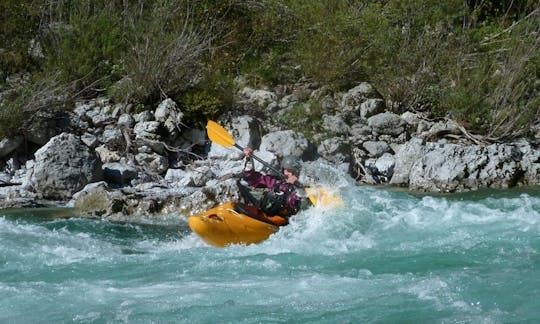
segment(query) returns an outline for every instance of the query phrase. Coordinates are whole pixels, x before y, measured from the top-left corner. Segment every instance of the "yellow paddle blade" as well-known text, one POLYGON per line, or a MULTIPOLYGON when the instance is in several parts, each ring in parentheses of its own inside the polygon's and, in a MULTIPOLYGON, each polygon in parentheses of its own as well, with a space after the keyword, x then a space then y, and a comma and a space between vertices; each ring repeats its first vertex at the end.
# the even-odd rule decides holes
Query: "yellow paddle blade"
POLYGON ((337 194, 333 193, 322 187, 307 187, 306 192, 310 201, 311 201, 314 206, 331 207, 343 207, 344 203, 341 197, 337 194))
POLYGON ((222 146, 226 147, 230 147, 236 144, 231 134, 227 130, 217 123, 213 121, 209 120, 206 127, 207 129, 207 134, 210 140, 215 143, 222 146))

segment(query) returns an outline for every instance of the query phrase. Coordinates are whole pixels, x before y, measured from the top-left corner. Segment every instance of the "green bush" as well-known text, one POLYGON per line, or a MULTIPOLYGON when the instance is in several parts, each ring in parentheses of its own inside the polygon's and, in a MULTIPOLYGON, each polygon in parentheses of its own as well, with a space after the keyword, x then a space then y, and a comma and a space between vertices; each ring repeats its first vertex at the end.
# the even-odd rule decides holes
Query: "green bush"
POLYGON ((155 102, 165 97, 173 97, 195 85, 206 77, 206 68, 203 63, 203 58, 210 52, 213 36, 209 30, 199 29, 194 24, 193 17, 190 12, 179 10, 181 6, 175 1, 156 1, 150 7, 145 15, 139 16, 135 15, 130 17, 129 31, 125 40, 129 47, 123 62, 123 69, 126 73, 127 82, 120 88, 123 93, 115 93, 115 97, 122 97, 126 100, 147 103, 155 102))
POLYGON ((70 94, 73 94, 73 88, 69 85, 58 82, 55 75, 49 75, 49 76, 27 81, 5 92, 0 103, 0 138, 16 135, 25 135, 32 130, 33 126, 43 122, 45 118, 53 118, 56 112, 64 110, 71 102, 70 94))
POLYGON ((69 22, 59 25, 50 38, 46 51, 48 59, 45 68, 50 71, 60 71, 61 80, 65 82, 78 81, 81 89, 88 87, 89 92, 94 93, 96 89, 107 88, 117 77, 117 71, 123 49, 122 28, 122 23, 119 16, 106 12, 100 12, 90 16, 80 15, 73 15, 69 22))
POLYGON ((203 83, 199 84, 198 87, 187 90, 180 95, 177 100, 181 105, 185 120, 189 120, 190 124, 204 127, 207 121, 217 118, 231 107, 233 99, 233 82, 226 76, 217 71, 203 83))
MULTIPOLYGON (((537 0, 434 1, 414 0, 372 1, 327 0, 319 1, 302 0, 150 1, 143 2, 123 1, 65 1, 57 6, 42 6, 41 1, 0 1, 0 61, 3 79, 16 72, 31 72, 32 76, 26 91, 16 89, 0 103, 0 125, 5 133, 14 131, 38 110, 55 110, 53 106, 28 104, 38 94, 57 93, 51 89, 45 91, 39 86, 45 77, 59 71, 61 84, 70 85, 66 97, 107 92, 117 101, 128 101, 152 108, 164 97, 171 97, 183 104, 185 112, 194 122, 201 123, 229 109, 233 91, 232 80, 240 74, 255 87, 294 84, 304 76, 334 91, 347 89, 361 81, 370 81, 389 103, 388 107, 398 113, 408 110, 421 110, 435 118, 452 117, 470 129, 495 139, 504 139, 527 133, 531 123, 537 122, 539 106, 540 55, 539 50, 540 20, 537 0), (33 61, 27 52, 29 42, 36 37, 45 48, 45 61, 33 61)), ((288 113, 296 120, 320 120, 313 102, 309 110, 300 105, 288 113)), ((314 133, 321 131, 316 121, 308 131, 314 133)))
MULTIPOLYGON (((274 123, 281 125, 288 129, 294 130, 303 134, 314 143, 319 143, 320 135, 325 132, 322 126, 323 120, 323 110, 321 102, 317 100, 310 100, 306 103, 302 103, 296 104, 289 110, 282 114, 276 115, 273 119, 274 123)), ((324 134, 329 136, 333 136, 336 134, 324 134)))
POLYGON ((368 45, 368 36, 362 29, 362 25, 358 23, 358 18, 356 10, 348 10, 347 1, 301 1, 297 2, 293 1, 295 10, 304 26, 299 30, 292 51, 298 59, 298 61, 304 74, 316 81, 326 84, 335 84, 337 88, 345 88, 366 79, 359 62, 362 57, 364 48, 368 45))
POLYGON ((11 99, 4 99, 0 104, 0 139, 14 135, 18 133, 20 127, 28 117, 24 110, 22 110, 15 100, 11 99))
POLYGON ((32 1, 2 0, 0 3, 0 80, 4 80, 8 75, 22 71, 29 70, 29 67, 34 65, 33 59, 29 56, 28 51, 31 40, 38 36, 37 34, 40 16, 39 8, 41 1, 32 1))

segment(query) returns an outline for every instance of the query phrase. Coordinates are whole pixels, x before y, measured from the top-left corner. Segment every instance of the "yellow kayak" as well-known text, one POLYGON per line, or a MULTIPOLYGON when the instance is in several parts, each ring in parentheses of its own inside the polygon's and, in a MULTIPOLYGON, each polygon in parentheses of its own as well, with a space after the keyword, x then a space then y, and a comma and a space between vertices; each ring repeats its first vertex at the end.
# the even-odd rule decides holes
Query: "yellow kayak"
POLYGON ((232 244, 249 244, 258 243, 266 239, 279 230, 279 226, 286 225, 286 221, 282 218, 278 216, 269 217, 252 207, 237 203, 227 202, 200 214, 188 218, 188 222, 191 229, 206 242, 211 245, 218 247, 223 247, 232 244))
MULTIPOLYGON (((259 243, 278 231, 280 226, 288 225, 287 220, 279 216, 269 216, 264 214, 257 208, 253 206, 249 206, 239 203, 227 202, 200 214, 188 218, 188 222, 191 230, 209 244, 218 247, 222 247, 233 244, 248 244, 259 243)), ((338 207, 343 206, 343 200, 337 195, 329 192, 323 188, 319 187, 305 188, 309 198, 314 206, 338 207)))

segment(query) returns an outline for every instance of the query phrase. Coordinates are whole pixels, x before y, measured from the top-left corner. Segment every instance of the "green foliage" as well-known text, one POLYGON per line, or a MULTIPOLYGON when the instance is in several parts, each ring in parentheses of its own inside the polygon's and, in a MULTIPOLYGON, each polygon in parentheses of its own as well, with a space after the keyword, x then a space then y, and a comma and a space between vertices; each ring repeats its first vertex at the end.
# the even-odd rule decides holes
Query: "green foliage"
POLYGON ((223 102, 213 94, 206 90, 198 90, 200 91, 187 92, 183 97, 182 106, 186 117, 193 122, 202 124, 204 120, 213 119, 220 114, 223 109, 223 102))
POLYGON ((113 95, 117 98, 123 96, 124 100, 151 103, 163 98, 175 96, 205 79, 207 73, 203 64, 203 58, 210 51, 212 36, 208 30, 196 28, 191 13, 182 10, 182 6, 175 1, 158 1, 153 3, 145 14, 138 16, 134 14, 130 19, 129 31, 125 40, 129 47, 124 59, 124 68, 126 75, 122 85, 113 95))
POLYGON ((67 82, 79 79, 81 89, 92 84, 92 90, 99 87, 108 87, 118 74, 118 64, 121 60, 121 51, 123 47, 121 25, 119 17, 106 12, 100 12, 88 17, 83 15, 73 15, 68 24, 62 25, 52 35, 47 51, 48 60, 45 68, 51 71, 59 70, 61 74, 61 79, 67 82))
MULTIPOLYGON (((316 100, 310 100, 309 102, 297 104, 287 111, 275 116, 273 121, 276 123, 284 126, 288 129, 294 130, 303 134, 312 141, 316 143, 320 134, 325 132, 322 127, 323 119, 323 110, 321 102, 316 100)), ((330 136, 334 134, 326 134, 330 136)))
POLYGON ((181 104, 186 119, 192 123, 203 127, 209 119, 215 119, 225 112, 232 105, 232 88, 233 84, 231 80, 221 74, 216 72, 212 77, 208 79, 206 83, 200 84, 198 88, 191 89, 183 93, 178 100, 181 104))
POLYGON ((9 137, 16 134, 20 127, 25 121, 28 117, 27 114, 13 98, 6 100, 5 98, 0 105, 0 138, 9 137))
POLYGON ((0 103, 0 138, 18 134, 25 135, 31 131, 33 125, 41 124, 43 116, 52 116, 55 112, 63 110, 70 101, 69 94, 73 91, 69 85, 62 84, 57 81, 54 75, 49 75, 48 77, 40 78, 36 80, 21 81, 20 84, 5 92, 0 103))
POLYGON ((225 1, 226 5, 216 6, 222 9, 218 20, 223 31, 221 45, 213 53, 210 58, 212 64, 236 74, 238 71, 254 85, 259 86, 280 84, 294 82, 300 77, 291 53, 291 47, 297 36, 297 32, 300 27, 299 21, 295 11, 284 2, 272 0, 273 1, 225 1))
POLYGON ((36 32, 39 22, 39 9, 40 1, 34 1, 2 0, 0 3, 0 78, 3 79, 12 73, 16 73, 29 68, 33 63, 31 58, 28 54, 28 50, 30 42, 36 36, 36 32))
POLYGON ((345 88, 366 78, 362 71, 359 61, 361 59, 363 50, 368 46, 368 35, 362 31, 362 24, 355 24, 356 12, 345 10, 347 1, 322 1, 318 2, 304 1, 293 2, 297 13, 304 26, 298 33, 298 37, 292 50, 297 57, 303 72, 315 80, 327 84, 335 84, 339 87, 345 88))
MULTIPOLYGON (((540 19, 537 0, 485 0, 481 1, 443 0, 439 1, 409 0, 376 1, 370 0, 274 0, 128 1, 80 0, 60 1, 59 5, 43 6, 41 1, 23 1, 5 0, 0 3, 0 59, 2 78, 18 72, 32 72, 31 81, 26 91, 15 89, 0 102, 0 126, 4 133, 17 131, 20 124, 40 110, 54 110, 53 100, 45 100, 45 105, 28 104, 36 97, 54 98, 57 89, 37 87, 43 79, 57 71, 63 84, 65 97, 106 91, 116 101, 131 102, 150 107, 165 97, 172 97, 182 104, 187 116, 195 123, 204 123, 207 118, 214 118, 231 107, 234 77, 241 75, 252 85, 258 87, 295 83, 304 76, 334 91, 344 90, 361 81, 370 81, 390 104, 389 108, 398 113, 407 110, 422 110, 434 117, 453 117, 470 129, 500 139, 526 133, 530 123, 537 122, 539 106, 540 55, 539 51, 540 19), (35 60, 27 53, 31 39, 37 39, 45 50, 45 60, 35 60)), ((294 128, 299 124, 313 134, 322 131, 316 101, 301 105, 282 115, 280 121, 294 128)))

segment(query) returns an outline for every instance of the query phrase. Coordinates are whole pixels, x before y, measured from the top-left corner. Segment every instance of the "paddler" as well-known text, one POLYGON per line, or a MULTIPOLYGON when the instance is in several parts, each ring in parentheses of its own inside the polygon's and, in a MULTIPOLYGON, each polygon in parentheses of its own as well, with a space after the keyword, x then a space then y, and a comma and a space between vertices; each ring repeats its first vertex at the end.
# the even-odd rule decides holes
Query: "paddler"
POLYGON ((261 211, 268 215, 276 215, 281 216, 287 219, 291 216, 296 214, 302 209, 310 204, 308 199, 303 199, 298 191, 298 179, 301 169, 301 164, 298 158, 293 156, 285 156, 281 162, 281 170, 283 174, 283 178, 263 174, 254 170, 253 162, 251 158, 254 150, 250 147, 245 147, 243 151, 246 161, 243 172, 243 179, 252 187, 265 189, 260 199, 258 199, 251 193, 249 188, 244 185, 239 181, 238 184, 241 195, 246 203, 250 205, 259 207, 261 211))

